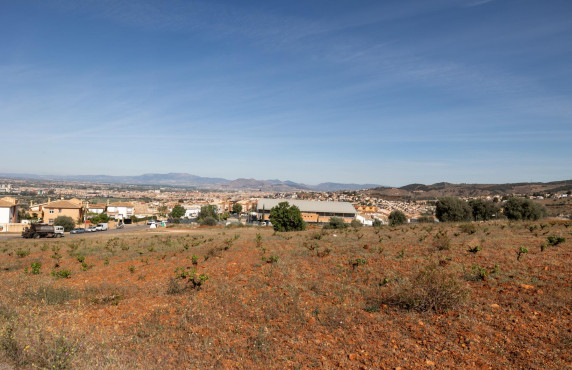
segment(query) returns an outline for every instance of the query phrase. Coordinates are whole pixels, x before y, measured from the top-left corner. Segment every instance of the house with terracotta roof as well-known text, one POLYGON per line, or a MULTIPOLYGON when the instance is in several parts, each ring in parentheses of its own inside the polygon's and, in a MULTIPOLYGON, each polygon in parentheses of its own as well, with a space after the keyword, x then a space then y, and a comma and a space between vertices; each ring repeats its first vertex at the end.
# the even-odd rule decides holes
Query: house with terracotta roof
POLYGON ((83 220, 84 212, 84 208, 82 204, 76 201, 62 200, 57 200, 59 201, 50 202, 42 206, 42 214, 43 222, 49 224, 53 224, 56 217, 63 216, 68 216, 72 218, 76 222, 83 220))
POLYGON ((0 224, 18 223, 18 205, 17 201, 13 198, 9 197, 4 198, 0 199, 0 224))
POLYGON ((105 204, 99 204, 93 203, 95 204, 88 204, 87 209, 88 213, 91 213, 100 214, 105 212, 107 205, 105 204))
POLYGON ((112 203, 107 205, 107 215, 118 220, 123 219, 127 219, 131 218, 134 214, 134 205, 130 203, 122 202, 112 203))

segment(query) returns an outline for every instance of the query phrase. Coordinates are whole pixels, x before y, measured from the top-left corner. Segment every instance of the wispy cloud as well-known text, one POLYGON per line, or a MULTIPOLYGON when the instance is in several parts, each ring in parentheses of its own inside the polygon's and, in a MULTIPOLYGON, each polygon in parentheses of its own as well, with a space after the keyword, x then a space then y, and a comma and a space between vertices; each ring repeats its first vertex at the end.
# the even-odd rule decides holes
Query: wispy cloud
POLYGON ((494 1, 496 0, 475 0, 477 1, 471 1, 465 6, 470 7, 480 6, 494 1))

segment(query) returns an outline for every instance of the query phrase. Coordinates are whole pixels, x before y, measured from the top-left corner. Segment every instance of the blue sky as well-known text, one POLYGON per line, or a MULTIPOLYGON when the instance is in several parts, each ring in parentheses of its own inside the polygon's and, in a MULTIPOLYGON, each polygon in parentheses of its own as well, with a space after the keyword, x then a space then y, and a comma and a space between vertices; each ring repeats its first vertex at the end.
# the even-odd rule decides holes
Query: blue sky
POLYGON ((314 184, 325 181, 404 185, 410 183, 547 181, 572 179, 572 2, 567 0, 533 1, 524 0, 316 1, 233 1, 71 0, 35 1, 0 1, 0 131, 2 139, 0 172, 51 174, 89 174, 134 175, 146 173, 186 172, 202 176, 233 178, 281 179, 314 184))

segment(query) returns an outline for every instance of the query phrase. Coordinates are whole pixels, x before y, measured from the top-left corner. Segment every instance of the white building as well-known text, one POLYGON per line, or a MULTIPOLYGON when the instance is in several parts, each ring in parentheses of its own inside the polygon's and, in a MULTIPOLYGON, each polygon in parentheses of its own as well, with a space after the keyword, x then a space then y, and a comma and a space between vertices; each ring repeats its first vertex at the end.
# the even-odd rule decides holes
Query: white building
POLYGON ((7 197, 0 199, 0 231, 8 231, 9 224, 13 224, 18 222, 18 212, 17 210, 18 206, 16 201, 12 198, 7 197))
POLYGON ((112 203, 107 206, 107 215, 117 220, 131 218, 134 214, 134 205, 129 203, 117 202, 116 203, 112 203))
POLYGON ((97 204, 93 203, 95 204, 88 204, 88 212, 91 213, 101 214, 101 213, 105 212, 106 206, 105 204, 97 204))
POLYGON ((199 213, 201 209, 199 208, 194 208, 190 209, 186 209, 185 212, 184 218, 197 218, 199 213))

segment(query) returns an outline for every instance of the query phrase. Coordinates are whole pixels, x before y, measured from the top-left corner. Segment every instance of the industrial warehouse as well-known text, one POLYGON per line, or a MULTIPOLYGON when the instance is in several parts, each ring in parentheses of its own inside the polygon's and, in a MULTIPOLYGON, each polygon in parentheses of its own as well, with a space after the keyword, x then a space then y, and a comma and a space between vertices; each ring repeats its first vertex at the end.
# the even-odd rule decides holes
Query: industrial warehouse
POLYGON ((318 201, 283 199, 264 199, 258 199, 257 210, 258 219, 264 221, 269 219, 270 210, 282 202, 286 202, 299 208, 301 212, 304 221, 310 223, 322 223, 329 222, 331 217, 337 217, 342 218, 345 222, 349 223, 356 218, 357 212, 353 205, 348 202, 318 201))

